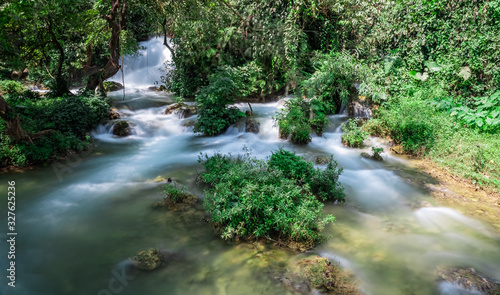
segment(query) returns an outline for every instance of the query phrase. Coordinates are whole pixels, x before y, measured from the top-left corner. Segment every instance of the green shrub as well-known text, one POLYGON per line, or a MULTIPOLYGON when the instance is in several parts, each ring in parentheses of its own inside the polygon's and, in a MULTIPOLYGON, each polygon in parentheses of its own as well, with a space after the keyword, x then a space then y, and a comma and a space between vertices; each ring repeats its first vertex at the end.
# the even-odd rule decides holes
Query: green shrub
POLYGON ((372 158, 379 161, 383 160, 382 156, 380 155, 383 151, 383 148, 379 147, 372 147, 373 156, 372 158))
POLYGON ((346 53, 340 53, 332 50, 329 54, 319 55, 314 64, 315 72, 306 80, 301 83, 301 92, 308 97, 316 97, 323 102, 335 105, 339 108, 343 104, 347 103, 354 89, 353 83, 357 81, 365 81, 370 74, 369 68, 359 62, 352 56, 346 53))
POLYGON ((383 121, 390 131, 390 135, 394 140, 396 144, 401 144, 406 152, 414 155, 418 155, 424 153, 434 144, 436 135, 436 129, 439 125, 435 112, 426 101, 416 94, 409 97, 401 97, 386 104, 384 108, 381 110, 379 118, 383 121))
POLYGON ((309 183, 314 172, 313 163, 307 162, 300 157, 295 155, 295 153, 291 153, 281 148, 274 152, 273 152, 268 162, 269 169, 278 170, 282 172, 284 177, 294 180, 300 184, 309 183))
POLYGON ((8 94, 19 94, 23 92, 25 90, 21 82, 17 81, 9 80, 1 80, 0 83, 0 89, 8 94))
POLYGON ((333 160, 333 156, 330 161, 324 170, 319 169, 315 170, 312 176, 309 184, 312 192, 315 195, 320 199, 324 201, 329 200, 344 201, 345 199, 344 189, 338 179, 344 168, 338 166, 337 162, 333 160))
POLYGON ((296 155, 280 148, 272 154, 268 162, 269 169, 281 171, 285 177, 293 180, 299 185, 308 185, 315 196, 324 201, 329 200, 333 200, 344 201, 344 196, 343 188, 338 180, 343 168, 339 167, 337 163, 332 157, 326 168, 324 170, 318 169, 314 169, 313 164, 314 163, 308 162, 296 155))
POLYGON ((211 186, 206 193, 204 206, 214 223, 222 232, 222 238, 229 239, 241 237, 251 239, 267 237, 284 241, 294 241, 312 245, 321 239, 320 233, 326 224, 334 220, 333 216, 322 216, 322 205, 311 192, 308 186, 298 186, 295 181, 284 176, 283 171, 276 169, 268 169, 268 165, 265 161, 256 159, 248 155, 244 157, 233 159, 228 156, 217 154, 211 157, 207 155, 201 156, 199 161, 205 165, 206 171, 201 174, 201 180, 211 186))
POLYGON ((98 97, 92 96, 72 96, 52 99, 35 97, 34 101, 22 95, 10 95, 8 101, 15 109, 25 130, 31 133, 35 133, 50 129, 55 131, 34 140, 32 144, 21 142, 13 143, 5 134, 5 124, 0 125, 0 134, 2 141, 0 148, 2 152, 1 162, 3 166, 13 165, 18 166, 24 166, 30 164, 39 164, 53 159, 60 155, 64 155, 69 150, 79 151, 87 148, 90 142, 90 137, 87 132, 108 118, 109 104, 98 97))
POLYGON ((285 102, 285 106, 278 114, 275 120, 277 121, 279 129, 280 138, 285 139, 289 138, 292 143, 299 144, 307 144, 311 139, 310 134, 313 130, 320 136, 328 122, 327 115, 331 114, 335 109, 335 106, 328 104, 316 99, 310 100, 298 99, 294 99, 285 102))
POLYGON ((224 66, 216 73, 210 77, 210 82, 208 86, 202 88, 201 93, 195 98, 200 104, 200 109, 198 112, 198 119, 193 130, 196 132, 200 132, 206 135, 214 136, 219 134, 232 124, 233 124, 246 115, 234 107, 227 107, 227 105, 234 102, 237 92, 237 85, 235 81, 234 73, 224 66))
POLYGON ((384 137, 390 133, 384 125, 383 121, 379 119, 374 118, 365 122, 362 126, 362 131, 364 131, 370 135, 373 136, 380 137, 384 137))
POLYGON ((165 198, 168 202, 175 203, 180 203, 187 197, 191 196, 186 187, 182 186, 181 186, 179 190, 176 185, 166 184, 163 188, 163 192, 162 192, 165 198))
POLYGON ((433 103, 438 109, 447 111, 451 116, 455 116, 459 122, 465 126, 478 129, 484 132, 495 133, 500 132, 500 90, 490 96, 475 98, 472 102, 470 107, 460 102, 455 104, 451 98, 436 100, 433 103))
POLYGON ((342 129, 344 132, 341 137, 342 143, 350 147, 361 148, 363 145, 363 141, 368 138, 367 133, 362 130, 358 125, 358 119, 349 119, 347 122, 342 124, 342 129))

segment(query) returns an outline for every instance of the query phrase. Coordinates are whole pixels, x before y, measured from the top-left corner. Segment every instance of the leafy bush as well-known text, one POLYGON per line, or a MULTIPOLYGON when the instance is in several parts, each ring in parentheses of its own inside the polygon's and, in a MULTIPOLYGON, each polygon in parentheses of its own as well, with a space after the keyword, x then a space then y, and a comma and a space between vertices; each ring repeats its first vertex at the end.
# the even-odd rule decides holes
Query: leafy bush
POLYGON ((284 177, 291 179, 302 185, 302 184, 309 183, 314 172, 313 163, 307 162, 300 157, 281 148, 272 154, 268 162, 269 169, 278 170, 282 172, 284 177))
POLYGON ((383 148, 379 147, 372 147, 371 150, 372 148, 373 155, 373 159, 380 161, 383 160, 382 156, 380 155, 383 151, 383 148))
POLYGON ((354 89, 353 83, 357 81, 365 81, 370 74, 369 68, 359 62, 352 56, 346 53, 340 53, 332 50, 329 54, 321 55, 314 62, 315 72, 306 80, 302 82, 300 91, 309 97, 315 97, 321 101, 332 105, 336 105, 339 110, 340 106, 347 103, 354 89))
POLYGON ((381 111, 379 117, 390 130, 390 134, 396 144, 401 144, 406 152, 414 155, 418 155, 423 153, 430 148, 434 144, 436 136, 436 129, 439 124, 434 110, 430 108, 427 102, 416 95, 409 97, 402 97, 398 100, 394 100, 388 103, 381 111))
POLYGON ((230 239, 240 237, 252 239, 264 237, 286 241, 293 241, 310 244, 318 241, 321 237, 320 233, 326 224, 334 220, 333 216, 322 216, 322 204, 316 199, 307 186, 298 186, 295 181, 284 177, 283 172, 275 169, 269 169, 265 161, 255 159, 249 155, 241 158, 233 159, 229 156, 217 154, 211 157, 206 155, 198 160, 205 165, 206 171, 201 174, 201 180, 211 186, 207 193, 204 205, 215 225, 221 229, 223 239, 230 239))
POLYGON ((385 126, 383 121, 379 119, 374 118, 365 122, 362 126, 362 131, 364 131, 370 135, 380 137, 384 137, 389 134, 389 132, 385 126))
POLYGON ((313 168, 313 163, 308 162, 296 155, 280 148, 272 154, 268 162, 269 169, 278 170, 282 172, 285 177, 293 180, 299 185, 303 185, 307 184, 310 188, 312 193, 320 199, 324 201, 329 200, 335 200, 344 201, 344 195, 343 188, 338 180, 343 168, 339 168, 337 162, 332 158, 324 170, 316 169, 313 168))
POLYGON ((361 148, 364 140, 368 138, 367 133, 363 131, 358 125, 358 120, 354 119, 349 119, 347 122, 342 124, 342 129, 344 132, 341 137, 342 143, 350 147, 361 148))
POLYGON ((1 80, 0 83, 0 89, 8 94, 18 94, 23 92, 24 90, 24 88, 21 82, 17 81, 9 80, 1 80))
POLYGON ((201 93, 195 98, 200 104, 200 109, 198 113, 198 119, 194 128, 194 132, 199 132, 211 136, 219 134, 232 124, 236 122, 246 115, 234 107, 227 107, 228 104, 234 102, 237 91, 237 85, 235 81, 234 73, 226 67, 222 67, 219 71, 210 77, 210 84, 207 86, 202 88, 201 93))
POLYGON ((98 124, 107 119, 109 107, 108 103, 95 96, 74 96, 51 99, 45 98, 38 98, 34 100, 30 100, 25 97, 17 95, 10 95, 8 101, 16 110, 24 129, 31 133, 35 133, 50 129, 55 131, 34 140, 32 144, 21 142, 13 143, 5 134, 5 124, 0 124, 0 135, 2 139, 0 146, 2 152, 1 165, 6 166, 11 165, 20 166, 43 163, 54 158, 59 155, 63 155, 69 150, 84 150, 90 142, 90 137, 86 133, 98 124))
POLYGON ((277 121, 281 138, 286 140, 289 136, 292 143, 301 144, 306 144, 311 141, 310 134, 313 130, 320 136, 328 122, 327 115, 331 114, 335 108, 335 105, 330 105, 316 99, 310 100, 294 99, 285 102, 285 106, 278 114, 275 120, 277 121))
POLYGON ((460 102, 455 104, 451 98, 434 101, 434 105, 439 109, 447 111, 451 116, 455 116, 459 122, 466 126, 473 128, 476 128, 484 132, 495 133, 500 131, 500 90, 488 97, 483 97, 475 98, 472 104, 472 108, 460 102))

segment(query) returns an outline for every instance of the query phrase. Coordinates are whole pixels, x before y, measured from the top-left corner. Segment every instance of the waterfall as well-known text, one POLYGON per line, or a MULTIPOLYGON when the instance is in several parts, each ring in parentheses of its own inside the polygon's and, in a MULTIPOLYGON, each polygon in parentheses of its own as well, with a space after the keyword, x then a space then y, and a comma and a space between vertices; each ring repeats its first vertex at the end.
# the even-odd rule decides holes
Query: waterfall
MULTIPOLYGON (((155 82, 161 83, 161 76, 165 74, 164 63, 172 58, 169 50, 163 43, 163 37, 154 37, 147 41, 139 42, 141 48, 136 55, 128 55, 123 58, 124 63, 123 65, 125 86, 128 88, 147 88, 155 85, 155 82)), ((122 71, 118 71, 114 76, 107 80, 122 83, 122 71)))

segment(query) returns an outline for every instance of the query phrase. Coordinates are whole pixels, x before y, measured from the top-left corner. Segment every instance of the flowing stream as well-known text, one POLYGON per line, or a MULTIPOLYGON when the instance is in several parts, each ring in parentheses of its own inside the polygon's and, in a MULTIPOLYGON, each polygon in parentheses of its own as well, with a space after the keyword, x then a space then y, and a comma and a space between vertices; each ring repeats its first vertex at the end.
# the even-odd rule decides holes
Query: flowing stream
MULTIPOLYGON (((434 272, 438 266, 445 265, 471 267, 493 279, 500 280, 500 238, 478 221, 469 218, 450 208, 436 207, 415 208, 410 205, 424 200, 433 203, 426 190, 413 186, 396 172, 407 164, 403 160, 385 153, 385 162, 377 162, 360 157, 360 150, 343 147, 340 141, 340 124, 348 118, 341 115, 330 116, 330 125, 322 137, 315 136, 307 146, 292 145, 280 139, 272 118, 282 105, 282 101, 252 105, 256 117, 261 123, 259 134, 245 133, 244 124, 230 128, 220 136, 206 137, 195 134, 183 124, 196 118, 180 119, 175 114, 164 115, 165 105, 172 103, 170 96, 140 89, 130 90, 123 101, 121 91, 110 94, 123 118, 132 124, 133 135, 122 138, 112 137, 110 125, 99 126, 92 134, 97 145, 84 155, 50 166, 20 173, 0 174, 0 192, 7 192, 7 181, 16 181, 16 289, 7 286, 6 270, 0 277, 0 294, 82 294, 295 294, 263 271, 262 262, 272 269, 273 264, 283 264, 306 255, 316 254, 333 259, 352 272, 365 294, 481 294, 476 291, 466 291, 453 284, 439 282, 434 272), (151 205, 161 199, 161 184, 152 181, 156 176, 171 177, 203 199, 203 192, 194 179, 203 168, 197 161, 200 153, 243 153, 246 147, 258 158, 264 158, 280 147, 291 150, 311 161, 317 156, 333 154, 344 170, 340 180, 346 189, 346 205, 326 204, 324 212, 336 216, 336 222, 324 230, 330 238, 308 253, 300 254, 272 247, 265 249, 271 258, 261 261, 252 246, 223 241, 203 219, 204 215, 201 211, 177 212, 153 209, 151 205), (128 271, 126 259, 148 248, 166 249, 180 253, 182 257, 153 272, 128 271)), ((0 244, 0 264, 4 270, 7 263, 6 220, 4 216, 0 244)), ((1 215, 6 216, 7 199, 0 202, 1 215)), ((367 146, 380 145, 375 138, 367 146)), ((249 107, 245 104, 237 104, 243 111, 249 107)), ((132 74, 127 80, 136 79, 132 66, 132 74)), ((136 75, 142 77, 145 72, 139 70, 136 75)))

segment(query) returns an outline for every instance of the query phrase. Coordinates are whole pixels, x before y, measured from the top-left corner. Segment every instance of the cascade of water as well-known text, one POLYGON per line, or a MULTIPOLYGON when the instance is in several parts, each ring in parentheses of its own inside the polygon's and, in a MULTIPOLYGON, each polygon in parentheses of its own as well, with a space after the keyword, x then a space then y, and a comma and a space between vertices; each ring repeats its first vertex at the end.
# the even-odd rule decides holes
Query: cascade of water
MULTIPOLYGON (((138 43, 142 47, 136 55, 125 56, 123 68, 125 85, 131 88, 147 88, 155 85, 155 82, 161 83, 161 76, 166 74, 165 73, 163 64, 172 58, 169 50, 163 43, 163 37, 153 37, 152 39, 138 43)), ((107 80, 122 83, 122 71, 118 71, 114 76, 107 80)))

